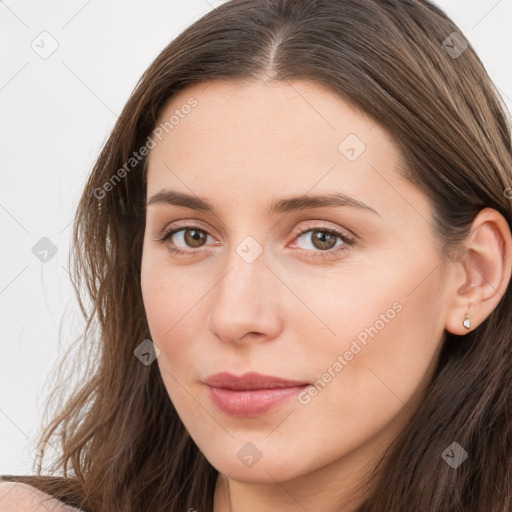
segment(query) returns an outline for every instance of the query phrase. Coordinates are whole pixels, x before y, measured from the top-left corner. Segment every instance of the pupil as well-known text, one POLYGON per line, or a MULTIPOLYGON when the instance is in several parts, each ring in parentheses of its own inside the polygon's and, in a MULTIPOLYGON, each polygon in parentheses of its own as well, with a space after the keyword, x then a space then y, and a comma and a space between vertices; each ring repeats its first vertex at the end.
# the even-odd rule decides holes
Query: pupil
POLYGON ((204 239, 204 235, 201 231, 197 230, 188 229, 185 233, 185 237, 187 244, 193 247, 197 247, 199 246, 198 242, 202 241, 204 239))
POLYGON ((335 242, 335 237, 329 233, 324 232, 320 231, 316 231, 314 237, 317 241, 319 246, 318 248, 324 249, 328 249, 332 247, 333 246, 332 241, 334 240, 335 242))

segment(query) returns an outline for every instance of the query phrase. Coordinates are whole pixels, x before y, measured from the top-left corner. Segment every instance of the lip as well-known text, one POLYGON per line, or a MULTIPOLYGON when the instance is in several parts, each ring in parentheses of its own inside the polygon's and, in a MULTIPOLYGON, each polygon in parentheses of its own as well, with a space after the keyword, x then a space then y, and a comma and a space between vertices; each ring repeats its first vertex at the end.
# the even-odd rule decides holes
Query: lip
POLYGON ((311 383, 285 379, 278 377, 251 372, 238 377, 228 372, 222 372, 210 376, 204 380, 211 400, 223 413, 236 417, 255 417, 274 409, 298 394, 311 383))

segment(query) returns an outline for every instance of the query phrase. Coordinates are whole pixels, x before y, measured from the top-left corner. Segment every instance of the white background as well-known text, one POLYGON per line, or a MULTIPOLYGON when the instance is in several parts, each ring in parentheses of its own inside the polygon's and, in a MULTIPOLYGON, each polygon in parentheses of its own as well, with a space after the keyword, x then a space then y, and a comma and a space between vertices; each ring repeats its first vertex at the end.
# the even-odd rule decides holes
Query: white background
MULTIPOLYGON (((68 263, 72 218, 86 178, 100 150, 139 77, 161 50, 186 27, 220 2, 212 0, 151 0, 138 2, 123 0, 0 1, 0 129, 1 159, 0 216, 1 237, 0 310, 0 474, 33 474, 31 454, 42 417, 44 402, 50 390, 48 379, 60 353, 80 333, 83 325, 69 280, 68 263), (43 237, 48 237, 59 250, 54 257, 44 264, 32 252, 32 247, 43 237), (44 60, 30 46, 39 44, 44 30, 58 42, 58 49, 44 60)), ((510 110, 512 106, 512 67, 510 53, 512 46, 512 0, 437 0, 437 4, 454 20, 478 53, 510 110)), ((46 39, 45 48, 50 48, 51 40, 46 39)))

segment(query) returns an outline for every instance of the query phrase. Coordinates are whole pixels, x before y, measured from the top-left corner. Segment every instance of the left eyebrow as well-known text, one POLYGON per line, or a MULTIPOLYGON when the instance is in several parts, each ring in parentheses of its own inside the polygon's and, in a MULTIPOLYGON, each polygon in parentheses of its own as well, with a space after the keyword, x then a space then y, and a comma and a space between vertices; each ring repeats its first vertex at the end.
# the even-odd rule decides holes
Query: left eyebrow
POLYGON ((318 195, 308 195, 296 196, 279 200, 271 204, 267 210, 269 214, 285 213, 293 211, 298 211, 315 208, 326 207, 353 207, 368 211, 380 215, 377 211, 369 206, 365 203, 357 199, 340 192, 328 194, 318 195))
MULTIPOLYGON (((352 207, 364 210, 380 215, 377 211, 358 199, 354 198, 343 193, 338 192, 329 194, 293 196, 272 202, 267 209, 267 213, 271 215, 316 208, 327 207, 352 207)), ((186 207, 191 209, 213 213, 214 209, 209 202, 199 197, 185 193, 169 190, 163 190, 150 197, 145 205, 149 206, 157 204, 166 204, 186 207)))

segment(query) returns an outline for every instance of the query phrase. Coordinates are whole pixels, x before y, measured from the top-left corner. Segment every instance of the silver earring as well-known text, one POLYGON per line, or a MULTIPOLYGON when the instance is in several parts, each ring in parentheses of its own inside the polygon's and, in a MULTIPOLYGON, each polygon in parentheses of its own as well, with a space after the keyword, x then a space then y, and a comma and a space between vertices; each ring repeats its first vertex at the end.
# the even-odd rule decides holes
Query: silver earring
POLYGON ((469 317, 469 313, 466 313, 465 318, 463 322, 463 326, 468 329, 470 329, 471 325, 471 322, 469 317))

